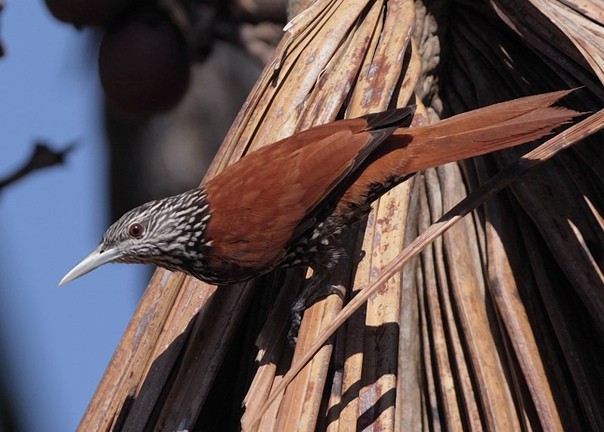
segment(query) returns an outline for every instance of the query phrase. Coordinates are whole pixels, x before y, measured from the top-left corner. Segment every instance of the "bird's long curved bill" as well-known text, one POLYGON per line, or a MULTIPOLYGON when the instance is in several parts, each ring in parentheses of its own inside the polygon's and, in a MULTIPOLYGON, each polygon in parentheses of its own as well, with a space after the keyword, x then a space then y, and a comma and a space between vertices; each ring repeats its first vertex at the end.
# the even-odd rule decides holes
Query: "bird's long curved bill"
POLYGON ((87 256, 64 276, 59 283, 59 287, 87 273, 104 264, 111 262, 120 257, 120 252, 116 249, 102 250, 100 246, 87 256))

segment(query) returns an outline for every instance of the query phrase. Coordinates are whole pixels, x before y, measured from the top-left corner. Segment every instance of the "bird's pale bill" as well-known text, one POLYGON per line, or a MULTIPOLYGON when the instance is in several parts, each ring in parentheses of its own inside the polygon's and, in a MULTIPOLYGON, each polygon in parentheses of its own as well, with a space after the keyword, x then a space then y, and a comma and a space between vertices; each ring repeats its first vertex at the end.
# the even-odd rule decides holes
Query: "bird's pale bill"
POLYGON ((111 262, 120 257, 121 253, 118 249, 112 249, 102 250, 103 245, 99 245, 96 249, 87 256, 64 276, 59 283, 59 287, 91 271, 104 264, 111 262))

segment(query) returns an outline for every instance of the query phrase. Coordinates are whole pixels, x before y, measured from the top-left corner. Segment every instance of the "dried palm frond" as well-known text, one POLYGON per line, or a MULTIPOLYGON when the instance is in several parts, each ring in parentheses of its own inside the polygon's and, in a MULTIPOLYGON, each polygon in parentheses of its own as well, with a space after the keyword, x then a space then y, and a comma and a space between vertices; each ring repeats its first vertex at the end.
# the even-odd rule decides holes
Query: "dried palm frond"
MULTIPOLYGON (((594 430, 604 422, 604 409, 600 399, 604 377, 604 283, 602 279, 602 137, 593 136, 529 172, 442 235, 379 289, 337 332, 334 339, 322 347, 261 417, 260 430, 436 430, 440 429, 497 430, 543 429, 594 430)), ((295 18, 236 120, 208 174, 212 176, 249 151, 310 126, 332 120, 339 115, 351 116, 416 102, 420 115, 431 120, 502 100, 563 88, 585 87, 569 97, 567 102, 578 111, 599 111, 604 101, 603 79, 602 12, 595 3, 563 1, 428 2, 363 0, 319 0, 295 18)), ((333 295, 306 310, 295 352, 285 342, 291 302, 304 276, 301 272, 274 273, 244 285, 216 289, 178 274, 157 270, 80 425, 80 430, 236 430, 242 418, 249 428, 291 365, 300 359, 341 310, 342 302, 333 295)), ((349 237, 350 260, 336 270, 332 282, 348 287, 352 297, 376 278, 376 272, 451 208, 525 153, 523 148, 424 171, 379 200, 361 233, 349 237)), ((592 117, 591 129, 578 130, 585 136, 602 126, 601 112, 592 117)))

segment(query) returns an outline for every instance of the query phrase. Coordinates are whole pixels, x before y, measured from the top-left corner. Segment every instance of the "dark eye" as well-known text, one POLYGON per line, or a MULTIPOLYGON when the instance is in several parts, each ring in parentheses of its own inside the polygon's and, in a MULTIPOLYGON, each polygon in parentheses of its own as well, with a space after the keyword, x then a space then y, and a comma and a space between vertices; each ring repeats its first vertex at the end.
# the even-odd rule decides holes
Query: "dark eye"
POLYGON ((129 227, 128 232, 131 237, 135 238, 139 238, 143 235, 144 231, 144 229, 142 225, 138 223, 134 223, 129 227))

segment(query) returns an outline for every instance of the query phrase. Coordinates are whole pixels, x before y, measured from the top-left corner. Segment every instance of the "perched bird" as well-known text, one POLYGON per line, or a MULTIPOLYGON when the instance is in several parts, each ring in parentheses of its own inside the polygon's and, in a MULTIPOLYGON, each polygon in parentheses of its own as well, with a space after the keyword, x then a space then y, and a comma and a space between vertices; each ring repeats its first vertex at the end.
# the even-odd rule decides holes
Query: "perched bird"
POLYGON ((315 275, 296 304, 299 311, 321 286, 321 277, 335 265, 342 254, 339 240, 345 230, 369 212, 371 202, 419 170, 478 155, 538 139, 576 116, 577 112, 564 108, 549 106, 569 92, 560 91, 505 102, 455 116, 432 125, 408 128, 415 109, 410 107, 330 123, 301 132, 251 153, 199 187, 174 196, 146 203, 126 213, 105 232, 99 246, 60 281, 62 285, 108 262, 149 263, 175 271, 182 271, 203 281, 220 285, 241 282, 278 268, 302 265, 312 267, 315 275))

